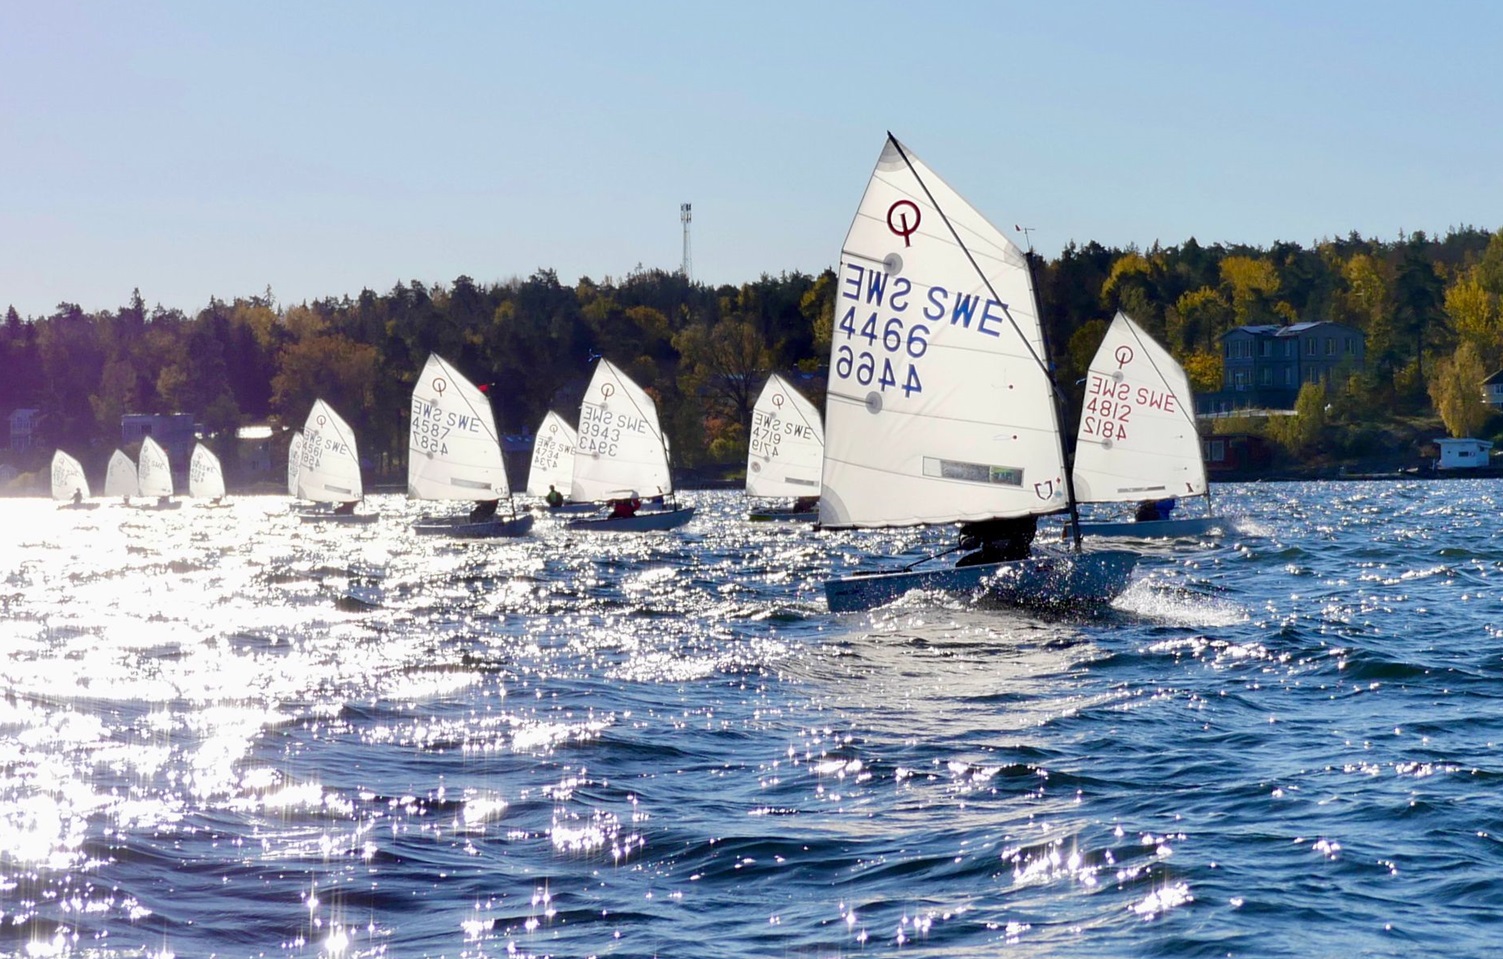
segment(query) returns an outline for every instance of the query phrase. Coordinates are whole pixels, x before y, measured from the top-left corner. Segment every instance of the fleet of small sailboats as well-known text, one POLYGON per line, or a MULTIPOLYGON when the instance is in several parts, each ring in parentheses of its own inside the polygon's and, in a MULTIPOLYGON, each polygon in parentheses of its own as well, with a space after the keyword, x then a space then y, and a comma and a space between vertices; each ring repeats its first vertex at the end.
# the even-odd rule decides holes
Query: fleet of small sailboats
POLYGON ((511 495, 500 442, 488 396, 437 355, 430 355, 415 385, 412 395, 408 461, 408 496, 420 500, 473 502, 475 506, 468 514, 426 519, 414 525, 415 532, 472 538, 509 537, 525 534, 534 522, 530 514, 517 515, 511 504, 511 495), (507 500, 507 516, 497 515, 502 500, 507 500))
MULTIPOLYGON (((916 590, 956 593, 984 601, 1029 604, 1106 603, 1126 589, 1138 555, 1125 550, 1083 548, 1082 536, 1190 536, 1227 528, 1227 520, 1214 515, 1187 376, 1178 362, 1127 315, 1119 311, 1090 365, 1073 455, 1062 440, 1059 387, 1052 376, 1029 264, 1024 253, 897 139, 889 135, 846 235, 839 263, 824 416, 785 377, 770 375, 752 411, 745 480, 750 520, 817 520, 824 530, 960 525, 960 544, 905 564, 833 576, 823 585, 832 612, 871 609, 916 590), (1204 496, 1204 517, 1082 523, 1077 504, 1139 504, 1204 496), (1065 513, 1073 548, 1032 545, 1036 520, 1065 513)), ((676 529, 696 512, 675 499, 668 443, 653 398, 620 368, 601 357, 580 405, 578 430, 551 410, 535 433, 526 491, 556 511, 596 509, 567 523, 569 529, 634 532, 676 529)), ((414 532, 471 538, 520 536, 533 526, 532 513, 516 513, 490 397, 438 355, 430 355, 411 393, 407 495, 416 500, 472 504, 467 512, 421 519, 414 532)), ((288 445, 288 495, 320 505, 300 513, 306 521, 369 522, 377 517, 353 512, 365 492, 352 428, 321 398, 288 445)), ((117 448, 108 464, 103 495, 157 509, 177 507, 167 452, 147 435, 136 463, 117 448)), ((91 508, 89 483, 78 460, 59 449, 51 462, 52 496, 63 507, 91 508)), ((188 465, 189 495, 218 505, 225 495, 224 471, 213 451, 199 442, 188 465)))
POLYGON ((1167 503, 1181 497, 1205 497, 1204 516, 1117 521, 1080 522, 1081 535, 1147 538, 1205 535, 1225 528, 1227 519, 1213 515, 1200 438, 1194 420, 1193 393, 1183 367, 1133 320, 1119 310, 1095 354, 1088 371, 1078 430, 1073 472, 1076 497, 1080 503, 1139 503, 1150 509, 1158 502, 1167 503))
MULTIPOLYGON (((845 240, 840 259, 825 422, 826 437, 819 519, 824 528, 873 528, 1012 520, 1031 524, 1039 516, 1073 509, 1058 414, 1029 267, 1018 248, 896 139, 889 135, 845 240)), ((1081 551, 1078 539, 1074 552, 1034 552, 1024 560, 947 564, 934 557, 899 568, 832 578, 825 585, 831 611, 860 610, 883 604, 913 589, 958 592, 1004 602, 1106 602, 1125 589, 1137 558, 1131 551, 1081 551)))
POLYGON ((667 443, 659 424, 655 402, 643 389, 607 359, 601 357, 582 400, 569 499, 579 502, 607 503, 609 508, 598 515, 583 516, 567 522, 570 529, 633 532, 673 529, 688 522, 694 514, 694 507, 675 502, 667 443))

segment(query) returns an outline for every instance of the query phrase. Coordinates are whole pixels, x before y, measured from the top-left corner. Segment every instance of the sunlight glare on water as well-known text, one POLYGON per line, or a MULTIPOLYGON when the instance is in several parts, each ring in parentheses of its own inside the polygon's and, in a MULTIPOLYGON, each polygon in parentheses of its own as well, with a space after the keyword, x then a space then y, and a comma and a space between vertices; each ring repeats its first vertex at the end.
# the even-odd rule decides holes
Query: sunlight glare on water
POLYGON ((43 500, 0 501, 0 954, 113 957, 146 955, 427 956, 677 955, 713 942, 715 955, 1140 955, 1484 955, 1503 880, 1491 837, 1500 811, 1491 757, 1503 732, 1499 483, 1262 484, 1218 489, 1218 508, 1244 517, 1232 535, 1185 543, 1143 543, 1133 585, 1109 608, 1042 613, 979 606, 962 597, 912 594, 870 614, 829 614, 822 580, 949 546, 947 530, 817 532, 805 525, 745 524, 739 494, 690 492, 702 513, 680 531, 638 537, 572 533, 547 514, 521 540, 460 542, 411 534, 418 507, 392 495, 369 497, 375 524, 302 524, 284 497, 232 498, 228 508, 58 510, 43 500))

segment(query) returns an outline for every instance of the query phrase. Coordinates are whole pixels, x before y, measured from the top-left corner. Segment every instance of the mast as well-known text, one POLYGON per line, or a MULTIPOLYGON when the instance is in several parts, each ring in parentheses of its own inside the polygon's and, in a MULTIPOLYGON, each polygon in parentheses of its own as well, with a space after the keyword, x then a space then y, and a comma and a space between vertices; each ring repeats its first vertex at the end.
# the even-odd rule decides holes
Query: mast
MULTIPOLYGON (((1066 444, 1063 415, 1064 395, 1052 368, 1045 362, 1044 369, 1051 388, 1055 420, 1058 425, 1057 434, 1064 470, 1064 480, 1073 546, 1078 553, 1082 548, 1077 501, 1074 488, 1073 473, 1075 454, 1075 444, 1066 444)), ((1035 255, 1026 229, 1023 234, 1028 245, 1025 256, 1028 267, 1029 282, 1032 289, 1046 356, 1052 357, 1054 352, 1050 339, 1048 324, 1044 320, 1041 297, 1035 275, 1035 255)))

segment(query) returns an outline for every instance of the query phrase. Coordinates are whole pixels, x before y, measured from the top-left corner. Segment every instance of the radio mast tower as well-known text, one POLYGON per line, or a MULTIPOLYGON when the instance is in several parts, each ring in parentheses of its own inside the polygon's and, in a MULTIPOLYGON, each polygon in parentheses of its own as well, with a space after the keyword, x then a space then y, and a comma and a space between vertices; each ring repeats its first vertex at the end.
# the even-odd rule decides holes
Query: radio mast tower
POLYGON ((690 226, 692 218, 691 203, 682 203, 680 209, 680 216, 683 227, 683 247, 681 271, 686 280, 692 280, 692 263, 690 239, 690 226))

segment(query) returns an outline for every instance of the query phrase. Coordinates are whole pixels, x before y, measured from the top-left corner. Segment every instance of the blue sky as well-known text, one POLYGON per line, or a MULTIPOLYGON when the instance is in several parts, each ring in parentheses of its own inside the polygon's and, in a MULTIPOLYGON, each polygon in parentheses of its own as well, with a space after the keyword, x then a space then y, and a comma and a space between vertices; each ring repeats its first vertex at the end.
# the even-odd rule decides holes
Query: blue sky
POLYGON ((638 266, 677 269, 682 249, 679 203, 693 203, 693 277, 714 284, 831 266, 888 129, 1000 226, 1027 225, 1038 250, 1052 257, 1069 241, 1132 244, 1313 242, 1352 231, 1392 240, 1402 231, 1503 227, 1503 70, 1497 67, 1503 4, 1352 2, 756 2, 135 2, 12 0, 0 5, 0 305, 43 316, 65 300, 91 310, 120 307, 138 286, 147 302, 186 310, 271 289, 280 304, 469 276, 485 284, 555 268, 563 281, 623 276, 638 266))

